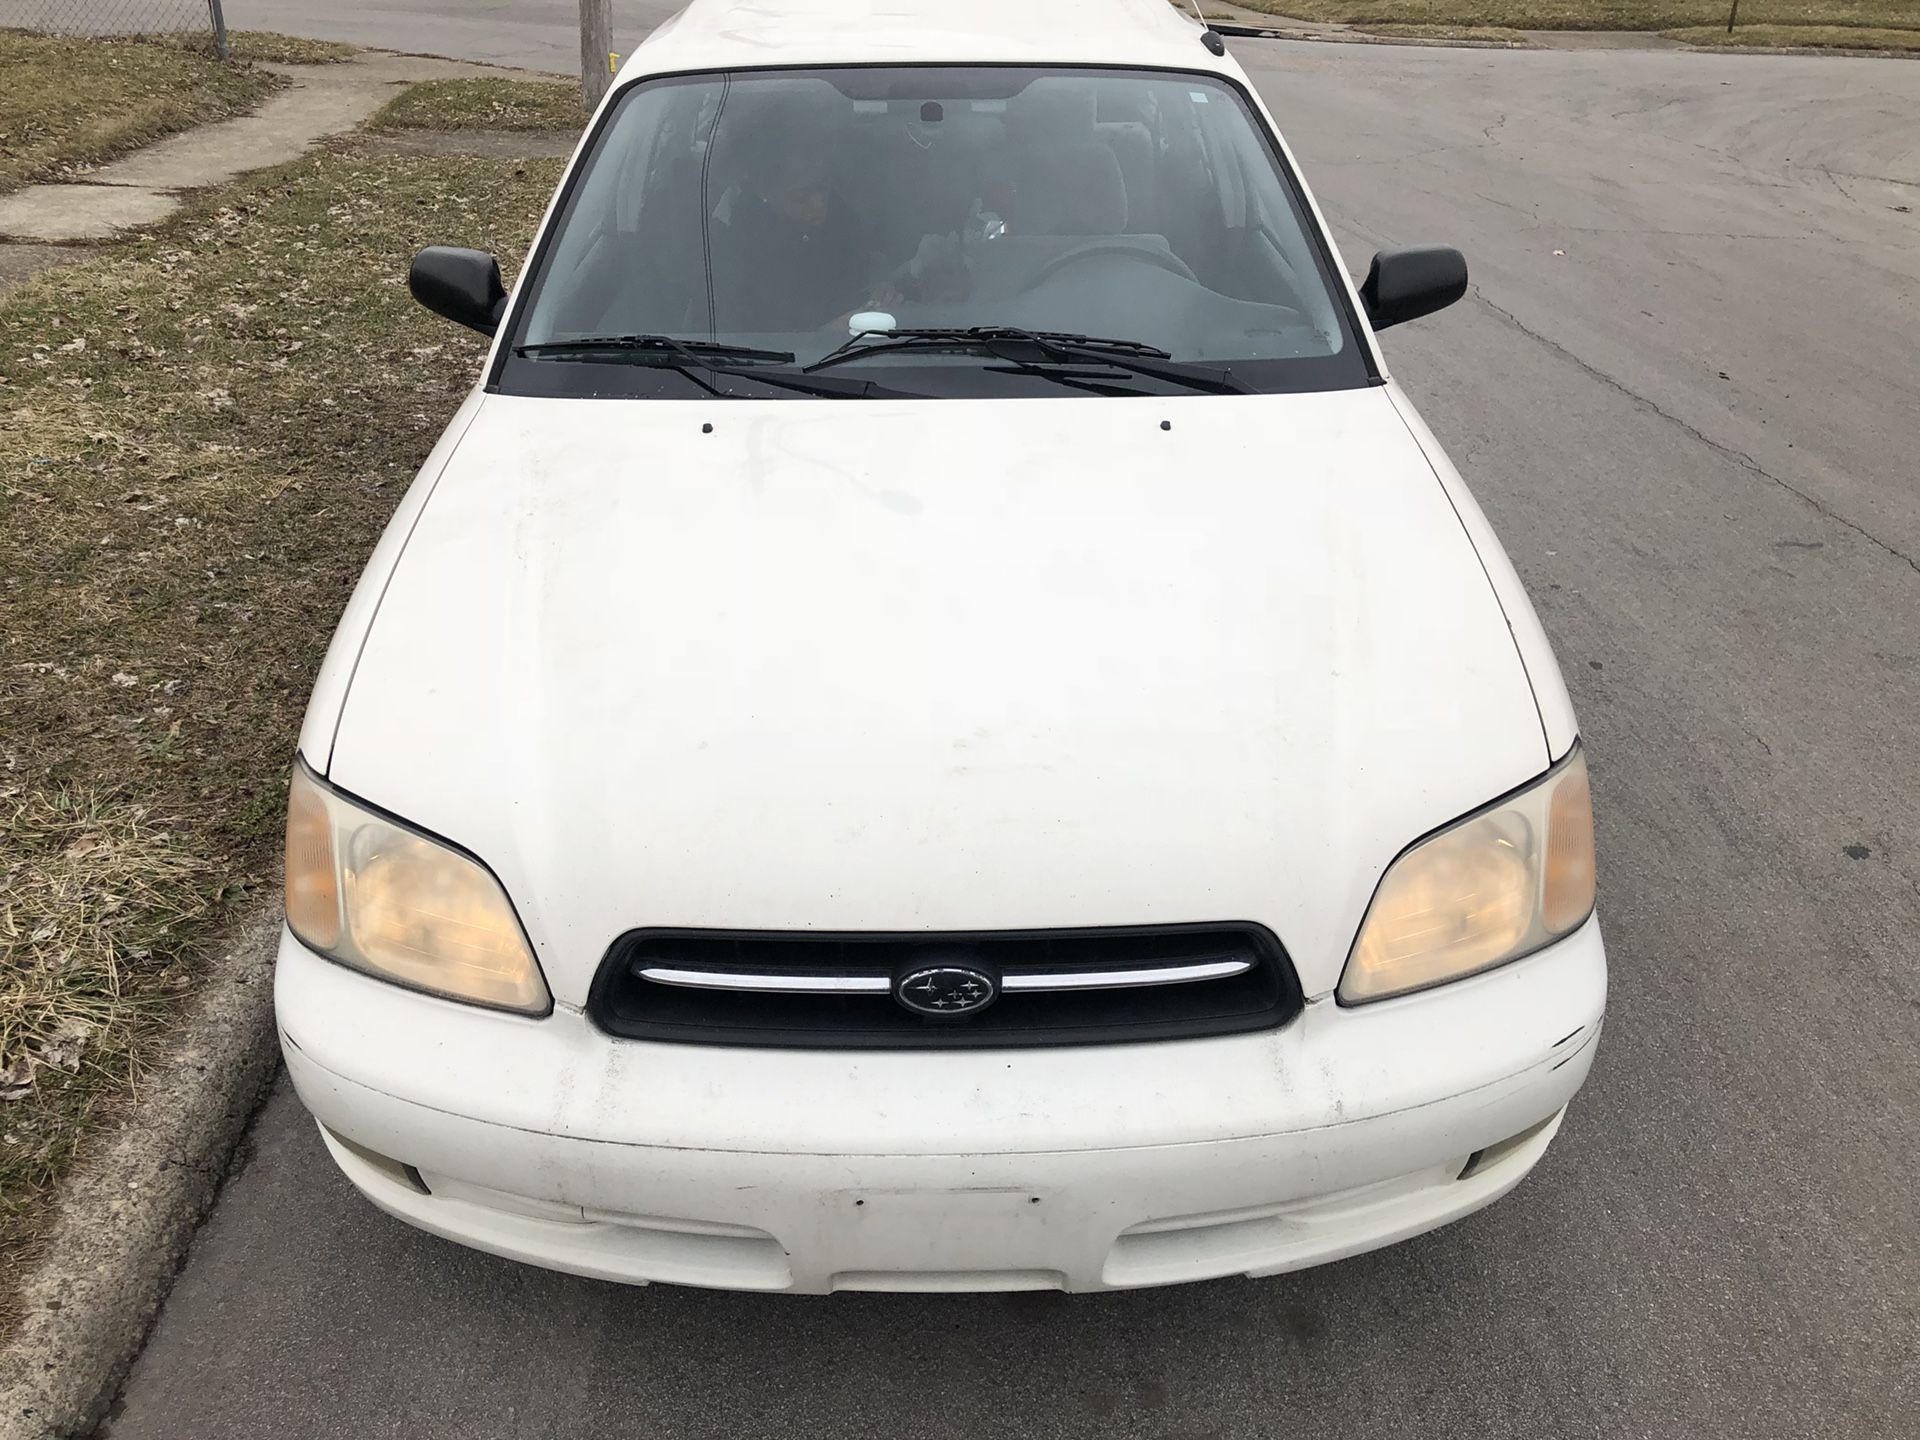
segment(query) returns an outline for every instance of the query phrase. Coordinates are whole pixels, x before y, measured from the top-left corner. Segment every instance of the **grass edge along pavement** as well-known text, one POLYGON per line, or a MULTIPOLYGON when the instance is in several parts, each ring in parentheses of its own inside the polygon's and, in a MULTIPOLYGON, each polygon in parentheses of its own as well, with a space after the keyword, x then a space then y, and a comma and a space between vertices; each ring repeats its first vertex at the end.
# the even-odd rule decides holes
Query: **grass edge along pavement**
MULTIPOLYGON (((265 31, 229 31, 229 59, 236 62, 254 64, 312 65, 345 62, 361 52, 360 47, 343 42, 320 40, 265 31)), ((209 31, 185 31, 143 38, 145 42, 210 57, 217 57, 216 37, 209 31)))
POLYGON ((1524 32, 1501 26, 1463 26, 1436 24, 1381 23, 1366 25, 1363 34, 1391 38, 1423 40, 1441 42, 1467 41, 1483 44, 1501 44, 1513 47, 1525 47, 1533 43, 1524 32))
POLYGON ((201 1220, 216 1202, 232 1155, 277 1071, 272 1002, 272 969, 279 928, 279 907, 265 902, 233 929, 231 941, 209 967, 168 1054, 143 1079, 138 1106, 127 1106, 86 1167, 70 1177, 39 1263, 22 1283, 24 1322, 9 1340, 0 1340, 0 1440, 93 1435, 135 1359, 201 1220))
POLYGON ((580 131, 586 122, 576 81, 515 80, 480 77, 428 81, 412 86, 382 107, 367 124, 370 130, 416 129, 442 131, 467 129, 580 131))
POLYGON ((279 75, 241 63, 227 63, 168 46, 135 41, 61 38, 0 30, 0 194, 36 180, 79 171, 192 127, 249 112, 286 83, 279 75))
POLYGON ((1240 0, 1247 8, 1302 21, 1345 25, 1378 34, 1507 40, 1518 31, 1641 31, 1703 47, 1822 48, 1920 52, 1920 7, 1907 0, 1740 0, 1737 27, 1727 35, 1732 0, 1240 0))
POLYGON ((1750 48, 1842 51, 1860 53, 1920 54, 1920 30, 1865 27, 1797 25, 1742 25, 1731 32, 1719 26, 1682 28, 1662 32, 1665 37, 1699 48, 1750 48))
MULTIPOLYGON (((32 1264, 62 1178, 129 1105, 199 989, 234 919, 275 891, 285 778, 311 680, 345 599, 381 528, 476 373, 482 344, 418 310, 406 296, 405 265, 420 245, 449 240, 519 256, 558 179, 559 161, 387 154, 350 138, 196 198, 167 224, 29 281, 0 300, 0 549, 19 560, 0 574, 0 1015, 0 1292, 13 1290, 32 1264)), ((0 1339, 9 1331, 8 1297, 0 1293, 0 1339)))

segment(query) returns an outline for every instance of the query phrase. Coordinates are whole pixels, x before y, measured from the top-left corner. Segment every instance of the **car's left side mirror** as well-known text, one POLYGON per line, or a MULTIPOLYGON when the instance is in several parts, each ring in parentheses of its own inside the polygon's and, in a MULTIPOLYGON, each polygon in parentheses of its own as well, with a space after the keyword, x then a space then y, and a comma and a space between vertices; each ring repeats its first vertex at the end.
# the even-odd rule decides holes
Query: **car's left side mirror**
POLYGON ((488 252, 448 246, 432 246, 420 252, 411 263, 408 282, 411 294, 421 305, 439 315, 488 336, 494 336, 504 316, 508 299, 498 261, 488 252))
POLYGON ((1436 312, 1462 299, 1469 285, 1468 267, 1462 252, 1449 247, 1425 246, 1378 252, 1360 292, 1373 328, 1377 331, 1436 312))

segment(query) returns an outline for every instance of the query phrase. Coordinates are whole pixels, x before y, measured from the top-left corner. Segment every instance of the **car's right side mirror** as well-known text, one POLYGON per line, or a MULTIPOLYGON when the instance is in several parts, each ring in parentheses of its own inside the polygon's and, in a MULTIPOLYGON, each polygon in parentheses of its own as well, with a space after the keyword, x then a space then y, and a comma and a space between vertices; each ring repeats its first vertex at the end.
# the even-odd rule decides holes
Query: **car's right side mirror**
POLYGON ((1470 282, 1465 257, 1455 248, 1423 245, 1377 253, 1360 293, 1371 324, 1376 331, 1436 312, 1462 299, 1470 282))
POLYGON ((506 311, 507 297, 499 264, 493 255, 478 250, 436 245, 418 252, 409 271, 409 291, 422 306, 445 318, 489 336, 494 335, 506 311))

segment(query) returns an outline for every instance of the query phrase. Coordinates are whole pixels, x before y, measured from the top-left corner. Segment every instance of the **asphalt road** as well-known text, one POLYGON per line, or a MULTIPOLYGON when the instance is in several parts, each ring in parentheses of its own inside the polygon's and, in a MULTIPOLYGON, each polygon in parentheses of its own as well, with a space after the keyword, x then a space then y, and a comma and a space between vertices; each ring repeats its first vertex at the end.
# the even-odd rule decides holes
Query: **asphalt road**
POLYGON ((1629 53, 1522 53, 1246 42, 1241 49, 1275 105, 1357 269, 1376 245, 1437 240, 1463 246, 1477 278, 1467 303, 1390 336, 1390 358, 1494 518, 1559 647, 1595 760, 1615 997, 1596 1074, 1536 1177, 1494 1209, 1407 1245, 1294 1277, 1111 1296, 759 1298, 581 1282, 522 1269, 412 1233, 360 1204, 332 1170, 292 1095, 277 1094, 165 1310, 110 1429, 113 1437, 796 1436, 1892 1436, 1920 1434, 1920 1006, 1920 757, 1920 64, 1629 53))

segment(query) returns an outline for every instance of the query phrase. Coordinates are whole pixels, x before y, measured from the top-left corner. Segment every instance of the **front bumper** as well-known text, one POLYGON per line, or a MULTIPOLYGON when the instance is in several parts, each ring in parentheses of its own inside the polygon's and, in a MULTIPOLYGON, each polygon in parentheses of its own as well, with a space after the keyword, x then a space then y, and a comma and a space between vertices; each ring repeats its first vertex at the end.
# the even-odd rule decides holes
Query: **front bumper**
POLYGON ((1184 1042, 1025 1051, 846 1053, 691 1047, 611 1040, 566 1006, 540 1022, 480 1011, 403 991, 330 964, 283 936, 276 996, 288 1071, 346 1175, 378 1206, 427 1231, 510 1258, 599 1278, 781 1291, 1114 1289, 1305 1268, 1407 1238, 1471 1213, 1512 1189, 1545 1151, 1593 1061, 1606 997, 1606 959, 1597 922, 1530 960, 1443 989, 1350 1012, 1322 999, 1282 1031, 1184 1042))

